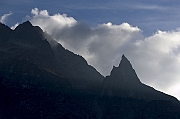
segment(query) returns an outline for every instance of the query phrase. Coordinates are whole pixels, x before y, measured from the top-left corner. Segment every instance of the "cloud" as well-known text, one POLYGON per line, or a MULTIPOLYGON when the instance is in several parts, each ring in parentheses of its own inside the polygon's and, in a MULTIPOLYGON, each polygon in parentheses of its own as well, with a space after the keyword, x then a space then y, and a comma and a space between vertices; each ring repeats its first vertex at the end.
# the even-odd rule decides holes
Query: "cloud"
POLYGON ((147 37, 143 40, 139 40, 139 41, 132 45, 131 49, 128 50, 127 53, 140 77, 143 81, 144 82, 152 85, 161 90, 166 90, 169 85, 174 85, 175 83, 179 83, 178 79, 180 79, 180 77, 178 74, 180 67, 180 40, 180 31, 175 31, 167 32, 157 31, 154 35, 147 37))
POLYGON ((89 27, 86 23, 78 22, 73 18, 66 15, 57 14, 50 16, 46 10, 42 10, 40 11, 36 8, 32 10, 32 12, 33 16, 31 20, 32 24, 37 25, 38 25, 50 34, 66 48, 76 53, 83 55, 88 61, 91 65, 95 66, 97 70, 98 70, 104 75, 105 75, 109 74, 112 67, 112 65, 118 64, 120 60, 120 57, 123 52, 123 47, 125 47, 126 43, 130 41, 135 41, 142 37, 140 32, 142 31, 139 28, 130 26, 128 23, 124 23, 119 25, 114 25, 111 23, 103 24, 99 25, 96 27, 89 27))
POLYGON ((34 8, 33 10, 32 8, 31 14, 34 16, 31 18, 31 22, 35 25, 38 25, 42 27, 42 29, 49 31, 47 32, 51 34, 56 34, 57 30, 63 29, 65 27, 71 26, 75 24, 77 22, 74 18, 70 17, 69 18, 66 14, 62 14, 62 15, 58 13, 59 14, 55 14, 51 16, 50 16, 47 10, 40 10, 39 12, 38 8, 34 8))
POLYGON ((1 16, 0 21, 2 23, 6 23, 7 18, 13 14, 14 13, 10 12, 7 14, 3 14, 5 15, 1 16))
POLYGON ((91 27, 84 23, 76 21, 73 17, 70 17, 65 14, 59 14, 50 15, 47 10, 39 10, 36 8, 31 11, 32 15, 29 18, 33 25, 39 25, 43 30, 52 35, 53 38, 60 43, 66 48, 76 53, 81 55, 92 65, 99 71, 104 75, 108 75, 112 69, 113 65, 117 66, 119 64, 122 54, 125 54, 132 64, 142 82, 150 85, 164 92, 175 95, 180 99, 180 95, 177 93, 180 89, 178 86, 180 83, 180 77, 179 73, 180 65, 180 30, 170 31, 163 31, 159 30, 152 35, 147 37, 143 36, 142 30, 127 23, 123 23, 118 25, 113 24, 110 22, 91 27))
POLYGON ((66 5, 65 8, 77 10, 123 10, 127 9, 142 10, 152 10, 159 11, 168 10, 172 10, 172 7, 163 6, 162 3, 158 4, 158 2, 153 4, 151 3, 153 2, 143 1, 140 2, 136 1, 129 1, 125 0, 127 1, 104 1, 103 3, 99 4, 97 4, 97 0, 95 5, 93 2, 86 4, 86 3, 82 5, 83 4, 74 4, 66 5), (130 2, 134 4, 129 4, 130 2))
MULTIPOLYGON (((129 5, 131 4, 126 5, 132 9, 146 10, 151 10, 162 11, 171 10, 171 8, 169 7, 158 5, 156 4, 152 5, 145 3, 147 4, 137 3, 139 4, 129 5)), ((174 9, 173 8, 173 10, 174 10, 174 9)))

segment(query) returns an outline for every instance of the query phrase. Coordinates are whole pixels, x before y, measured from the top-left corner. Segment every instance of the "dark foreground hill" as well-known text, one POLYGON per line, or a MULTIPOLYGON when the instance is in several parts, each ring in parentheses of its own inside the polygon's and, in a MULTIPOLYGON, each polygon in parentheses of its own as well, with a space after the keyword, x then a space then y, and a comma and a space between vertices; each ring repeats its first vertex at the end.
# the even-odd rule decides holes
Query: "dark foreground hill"
POLYGON ((179 101, 175 98, 158 91, 146 85, 141 83, 130 63, 128 59, 123 55, 119 66, 113 68, 110 75, 105 78, 91 66, 87 64, 86 60, 84 58, 69 51, 64 48, 46 34, 38 27, 33 25, 28 21, 18 26, 15 30, 12 30, 3 24, 0 24, 0 119, 30 119, 34 118, 41 119, 49 118, 72 119, 130 119, 180 119, 180 108, 179 101))

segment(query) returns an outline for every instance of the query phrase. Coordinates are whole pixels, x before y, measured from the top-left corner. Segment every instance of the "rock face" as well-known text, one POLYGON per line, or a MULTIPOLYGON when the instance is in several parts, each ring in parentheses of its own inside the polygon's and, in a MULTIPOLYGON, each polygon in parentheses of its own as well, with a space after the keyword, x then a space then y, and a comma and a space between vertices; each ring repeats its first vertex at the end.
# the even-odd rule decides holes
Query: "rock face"
POLYGON ((74 119, 111 119, 115 118, 128 119, 148 119, 152 118, 163 119, 180 119, 180 108, 179 101, 175 98, 158 91, 142 83, 137 76, 129 60, 123 55, 120 63, 118 67, 113 67, 110 75, 105 78, 94 68, 88 64, 84 58, 69 51, 64 48, 50 37, 50 36, 42 31, 40 27, 34 26, 28 21, 22 24, 21 24, 14 30, 12 30, 3 24, 0 24, 0 113, 0 118, 5 119, 17 119, 24 118, 28 119, 37 118, 43 119, 47 118, 74 119))

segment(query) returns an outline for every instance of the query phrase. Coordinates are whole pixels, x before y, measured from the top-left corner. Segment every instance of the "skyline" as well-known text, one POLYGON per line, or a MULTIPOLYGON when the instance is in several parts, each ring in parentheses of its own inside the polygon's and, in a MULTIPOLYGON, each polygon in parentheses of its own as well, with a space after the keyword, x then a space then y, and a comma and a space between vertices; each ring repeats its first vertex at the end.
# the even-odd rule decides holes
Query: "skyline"
POLYGON ((101 1, 83 2, 80 0, 78 2, 66 1, 61 1, 61 6, 58 1, 52 2, 46 2, 38 1, 39 4, 34 4, 38 2, 17 0, 13 1, 9 0, 10 1, 1 1, 3 7, 0 8, 1 21, 8 25, 10 27, 14 28, 23 21, 30 20, 33 25, 38 25, 66 48, 75 53, 82 55, 87 60, 89 64, 95 67, 99 72, 105 76, 109 74, 114 64, 116 66, 119 64, 122 54, 125 54, 132 64, 137 73, 138 76, 143 83, 150 85, 164 92, 175 96, 180 100, 179 90, 180 92, 180 77, 179 73, 180 65, 180 57, 179 53, 180 49, 180 33, 179 29, 180 23, 178 20, 180 17, 178 14, 178 7, 179 5, 177 1, 171 2, 167 0, 164 3, 156 1, 147 2, 141 1, 134 1, 134 5, 131 0, 125 1, 118 1, 110 2, 107 0, 103 2, 101 1), (21 8, 25 8, 22 12, 21 8))

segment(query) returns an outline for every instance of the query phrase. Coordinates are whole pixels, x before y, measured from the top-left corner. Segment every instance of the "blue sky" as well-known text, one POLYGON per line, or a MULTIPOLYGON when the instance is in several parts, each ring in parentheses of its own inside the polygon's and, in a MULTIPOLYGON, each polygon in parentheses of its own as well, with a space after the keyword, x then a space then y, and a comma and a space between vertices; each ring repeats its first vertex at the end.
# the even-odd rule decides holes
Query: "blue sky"
POLYGON ((120 24, 123 22, 127 22, 134 26, 137 26, 142 29, 145 35, 150 35, 157 31, 157 29, 164 30, 170 30, 175 29, 180 25, 179 18, 180 20, 179 10, 180 6, 179 1, 175 0, 152 0, 150 1, 144 0, 107 0, 55 0, 51 1, 47 0, 0 0, 0 16, 11 11, 13 14, 7 22, 8 25, 11 26, 17 22, 21 21, 23 17, 30 13, 31 9, 35 8, 44 9, 48 10, 51 14, 57 13, 57 12, 62 14, 64 13, 75 18, 78 21, 82 21, 86 22, 90 25, 95 25, 109 22, 109 21, 115 24, 120 24))
POLYGON ((132 64, 137 73, 138 76, 142 82, 171 95, 175 96, 180 100, 180 76, 179 74, 180 66, 180 2, 177 0, 109 0, 51 0, 53 1, 45 0, 0 0, 0 21, 4 23, 10 27, 14 28, 24 21, 29 20, 34 25, 40 26, 43 30, 49 34, 58 42, 62 44, 65 48, 70 50, 77 54, 81 55, 104 76, 109 75, 113 65, 118 66, 119 62, 121 59, 122 54, 125 54, 132 64))

